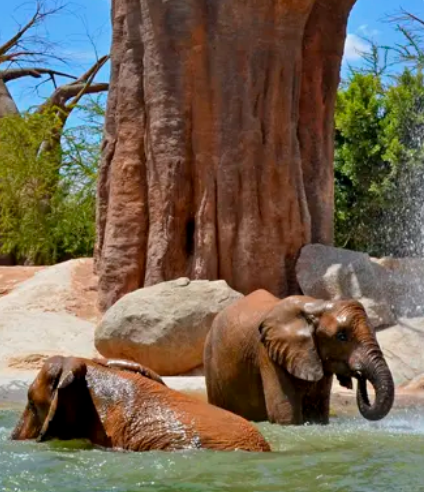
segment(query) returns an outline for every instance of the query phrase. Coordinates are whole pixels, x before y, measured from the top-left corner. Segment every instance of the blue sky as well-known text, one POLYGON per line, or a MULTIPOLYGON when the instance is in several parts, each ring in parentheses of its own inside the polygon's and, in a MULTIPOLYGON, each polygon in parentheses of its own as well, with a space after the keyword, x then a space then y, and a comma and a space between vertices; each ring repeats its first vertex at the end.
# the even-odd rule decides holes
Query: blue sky
MULTIPOLYGON (((64 9, 51 17, 38 29, 37 34, 57 44, 57 52, 66 59, 66 64, 54 63, 52 68, 75 75, 79 75, 85 72, 96 60, 96 50, 99 57, 108 53, 110 49, 111 34, 110 19, 110 0, 73 0, 67 1, 64 9)), ((0 37, 0 44, 9 39, 15 32, 18 24, 25 24, 35 11, 36 0, 1 0, 0 37)), ((34 92, 34 88, 40 81, 36 79, 24 78, 7 84, 20 108, 26 108, 39 102, 41 98, 48 96, 52 91, 52 83, 45 83, 34 92)), ((109 68, 107 64, 98 75, 96 81, 108 81, 109 75, 109 68)), ((64 83, 67 79, 57 78, 58 83, 64 83)), ((49 0, 52 6, 53 1, 49 0)))
POLYGON ((357 0, 349 18, 348 29, 348 35, 346 40, 344 62, 343 67, 345 70, 348 64, 357 65, 361 63, 361 61, 358 51, 367 48, 361 37, 365 36, 371 37, 379 44, 391 45, 396 42, 402 39, 398 33, 394 30, 394 25, 388 22, 386 17, 397 13, 402 9, 413 13, 424 19, 424 0, 357 0))
MULTIPOLYGON (((60 53, 67 58, 68 66, 59 65, 55 68, 75 74, 80 74, 90 66, 96 59, 94 44, 100 56, 109 52, 111 32, 110 23, 110 0, 71 0, 64 11, 50 18, 38 33, 58 43, 60 53)), ((390 44, 396 40, 398 36, 392 25, 384 21, 385 15, 395 13, 401 8, 411 11, 424 18, 424 0, 357 0, 349 20, 343 68, 345 74, 348 64, 357 65, 361 63, 360 57, 357 51, 366 48, 361 36, 371 36, 379 43, 390 44)), ((5 41, 16 32, 17 23, 24 23, 34 11, 36 0, 1 0, 0 43, 5 41)), ((36 93, 33 88, 39 81, 26 78, 9 84, 9 88, 14 96, 20 108, 26 108, 37 103, 52 91, 51 84, 43 84, 36 93)), ((107 64, 100 74, 98 80, 107 81, 110 68, 107 64)))

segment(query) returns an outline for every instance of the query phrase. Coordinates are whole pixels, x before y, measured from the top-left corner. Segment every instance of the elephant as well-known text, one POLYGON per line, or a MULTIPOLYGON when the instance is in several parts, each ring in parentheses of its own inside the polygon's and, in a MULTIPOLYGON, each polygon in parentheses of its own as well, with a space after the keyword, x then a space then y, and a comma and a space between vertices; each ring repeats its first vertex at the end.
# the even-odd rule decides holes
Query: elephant
POLYGON ((53 356, 46 360, 28 391, 28 401, 21 417, 11 435, 12 440, 35 439, 39 442, 55 439, 86 439, 100 447, 134 451, 197 449, 204 448, 218 450, 237 450, 263 452, 271 451, 269 445, 255 425, 238 416, 200 400, 169 388, 155 372, 134 362, 116 359, 89 359, 73 357, 53 356))
POLYGON ((394 382, 365 311, 361 303, 353 299, 328 301, 301 295, 295 295, 280 299, 262 289, 251 293, 223 309, 215 318, 205 341, 204 362, 208 402, 253 421, 267 421, 284 425, 325 424, 329 422, 331 388, 334 374, 342 386, 352 389, 352 376, 358 380, 357 395, 357 405, 362 416, 369 420, 383 419, 389 412, 394 402, 394 382), (371 383, 376 393, 374 404, 370 403, 367 391, 367 380, 371 383))

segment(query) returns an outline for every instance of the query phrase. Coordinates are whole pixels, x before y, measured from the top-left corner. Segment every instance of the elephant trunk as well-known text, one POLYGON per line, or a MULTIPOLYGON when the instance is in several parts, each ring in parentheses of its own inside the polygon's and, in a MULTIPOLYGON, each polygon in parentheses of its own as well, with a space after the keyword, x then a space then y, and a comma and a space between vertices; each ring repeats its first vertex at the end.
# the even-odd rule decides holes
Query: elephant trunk
POLYGON ((388 414, 393 405, 395 392, 393 378, 379 347, 375 347, 367 352, 366 357, 361 357, 362 361, 357 366, 358 379, 357 398, 358 409, 363 417, 373 421, 382 419, 388 414), (371 383, 375 391, 375 399, 373 404, 370 403, 367 391, 367 380, 371 383))
POLYGON ((23 425, 23 421, 22 418, 21 418, 13 430, 10 436, 10 439, 13 440, 17 440, 21 439, 21 434, 23 425))
POLYGON ((33 433, 31 432, 29 411, 27 407, 26 407, 23 413, 15 427, 12 432, 10 436, 10 440, 20 440, 29 439, 33 437, 33 433))

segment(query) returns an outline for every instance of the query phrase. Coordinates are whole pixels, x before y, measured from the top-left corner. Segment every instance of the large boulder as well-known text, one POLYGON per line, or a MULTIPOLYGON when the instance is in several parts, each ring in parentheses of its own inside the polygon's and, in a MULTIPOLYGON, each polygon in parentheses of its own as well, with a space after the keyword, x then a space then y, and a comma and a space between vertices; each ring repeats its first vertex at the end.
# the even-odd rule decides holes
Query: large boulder
POLYGON ((424 258, 401 258, 385 257, 380 259, 372 259, 374 269, 384 286, 385 291, 385 295, 393 311, 397 316, 408 317, 417 317, 424 316, 424 258))
POLYGON ((402 384, 411 380, 417 376, 424 373, 424 318, 401 318, 398 324, 377 332, 377 338, 381 347, 387 362, 392 372, 394 380, 396 385, 402 384))
POLYGON ((144 364, 162 375, 175 375, 185 373, 202 364, 204 342, 213 320, 216 314, 243 295, 233 290, 222 280, 213 281, 201 280, 190 281, 187 277, 157 284, 153 286, 137 290, 120 298, 106 313, 95 331, 95 346, 104 357, 125 358, 144 364))
POLYGON ((395 324, 395 316, 386 297, 386 287, 383 282, 384 276, 384 268, 373 262, 368 254, 317 244, 311 244, 302 248, 296 267, 297 280, 303 293, 317 298, 332 300, 351 298, 359 300, 364 305, 371 323, 375 327, 395 324))

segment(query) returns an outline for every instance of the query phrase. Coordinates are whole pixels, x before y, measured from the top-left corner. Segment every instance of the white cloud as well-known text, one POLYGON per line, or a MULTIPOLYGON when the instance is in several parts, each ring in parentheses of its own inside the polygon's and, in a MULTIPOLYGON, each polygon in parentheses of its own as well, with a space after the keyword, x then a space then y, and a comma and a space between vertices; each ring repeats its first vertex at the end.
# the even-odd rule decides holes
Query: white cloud
POLYGON ((346 38, 344 49, 344 61, 353 61, 357 60, 361 58, 361 52, 369 52, 369 47, 366 42, 361 39, 361 38, 354 34, 348 34, 346 38))
POLYGON ((363 25, 359 26, 358 31, 361 32, 362 35, 368 38, 370 38, 375 37, 379 35, 379 30, 375 29, 370 29, 368 25, 369 24, 361 24, 363 25))
POLYGON ((95 63, 96 59, 96 53, 92 50, 78 50, 64 49, 62 52, 62 56, 71 62, 84 63, 95 63))

